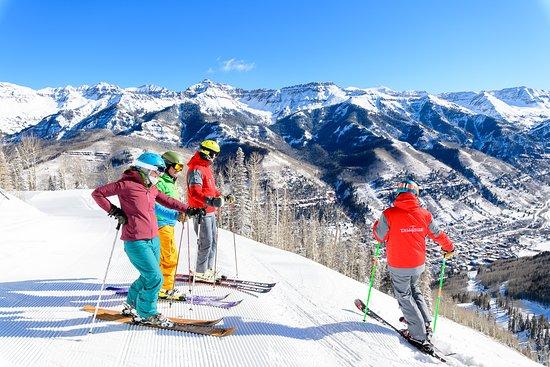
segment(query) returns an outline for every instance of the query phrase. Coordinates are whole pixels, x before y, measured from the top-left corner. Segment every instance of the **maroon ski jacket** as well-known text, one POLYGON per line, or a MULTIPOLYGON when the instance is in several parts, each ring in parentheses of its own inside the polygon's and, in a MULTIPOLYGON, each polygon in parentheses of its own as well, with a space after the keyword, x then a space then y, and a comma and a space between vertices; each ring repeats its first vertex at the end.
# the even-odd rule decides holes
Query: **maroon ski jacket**
POLYGON ((111 203, 106 197, 118 195, 121 207, 128 219, 127 224, 123 226, 122 231, 121 240, 130 241, 149 239, 156 237, 158 233, 157 221, 154 208, 156 202, 168 208, 183 212, 187 209, 187 205, 168 196, 158 190, 156 186, 146 187, 138 171, 131 169, 125 171, 119 180, 97 188, 92 192, 92 196, 99 206, 107 212, 111 209, 111 203))

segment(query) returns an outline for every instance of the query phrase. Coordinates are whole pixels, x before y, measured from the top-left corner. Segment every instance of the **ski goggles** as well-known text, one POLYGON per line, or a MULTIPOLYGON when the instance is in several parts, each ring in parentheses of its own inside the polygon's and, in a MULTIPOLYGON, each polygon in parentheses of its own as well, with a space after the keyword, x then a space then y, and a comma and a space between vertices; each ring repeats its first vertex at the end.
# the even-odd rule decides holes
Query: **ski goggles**
POLYGON ((165 172, 165 168, 161 166, 156 166, 156 171, 160 174, 164 173, 165 172))
POLYGON ((181 172, 183 170, 184 166, 184 165, 180 163, 177 163, 173 165, 174 169, 178 172, 181 172))

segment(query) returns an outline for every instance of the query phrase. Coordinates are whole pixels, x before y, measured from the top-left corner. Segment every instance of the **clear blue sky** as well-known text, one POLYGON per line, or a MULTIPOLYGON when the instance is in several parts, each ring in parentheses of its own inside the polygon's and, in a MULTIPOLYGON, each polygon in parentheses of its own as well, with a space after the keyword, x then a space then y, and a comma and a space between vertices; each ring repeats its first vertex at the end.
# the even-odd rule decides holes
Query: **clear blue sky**
POLYGON ((348 1, 252 0, 248 1, 170 0, 65 0, 0 0, 0 80, 33 87, 91 84, 105 81, 126 87, 147 84, 155 84, 180 91, 205 78, 245 88, 275 88, 313 81, 332 81, 342 86, 370 87, 383 85, 397 90, 414 89, 434 92, 491 89, 522 85, 550 89, 550 0, 368 0, 348 1))

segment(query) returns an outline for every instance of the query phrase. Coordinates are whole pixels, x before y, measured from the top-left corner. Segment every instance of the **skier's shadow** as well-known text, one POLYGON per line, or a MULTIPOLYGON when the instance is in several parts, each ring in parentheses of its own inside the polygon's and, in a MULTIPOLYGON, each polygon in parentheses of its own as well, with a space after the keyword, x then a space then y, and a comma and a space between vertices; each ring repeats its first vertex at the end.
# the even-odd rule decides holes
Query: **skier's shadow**
POLYGON ((364 332, 380 334, 396 334, 392 330, 374 323, 365 323, 358 319, 357 321, 344 321, 305 327, 297 327, 269 321, 244 321, 241 317, 224 317, 224 325, 235 326, 237 327, 236 335, 269 335, 304 340, 320 340, 335 334, 354 332, 364 332))
MULTIPOLYGON (((94 304, 99 294, 100 286, 94 278, 81 278, 79 279, 42 279, 0 283, 0 336, 36 338, 75 337, 85 335, 89 330, 91 319, 91 314, 83 318, 80 308, 86 304, 94 304)), ((122 298, 114 293, 105 292, 102 297, 102 307, 112 307, 120 305, 122 298)), ((127 325, 122 324, 118 325, 96 323, 94 330, 95 333, 109 332, 127 329, 127 325)))

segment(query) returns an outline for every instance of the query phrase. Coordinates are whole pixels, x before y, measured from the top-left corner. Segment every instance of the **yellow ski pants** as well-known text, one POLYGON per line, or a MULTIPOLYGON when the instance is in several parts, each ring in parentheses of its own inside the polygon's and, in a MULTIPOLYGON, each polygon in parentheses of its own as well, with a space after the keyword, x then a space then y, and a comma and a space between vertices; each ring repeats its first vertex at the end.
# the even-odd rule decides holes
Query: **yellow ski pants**
POLYGON ((159 227, 160 248, 160 269, 164 278, 162 289, 168 290, 174 288, 174 281, 177 265, 178 251, 175 244, 174 233, 174 226, 167 225, 160 228, 159 227))

